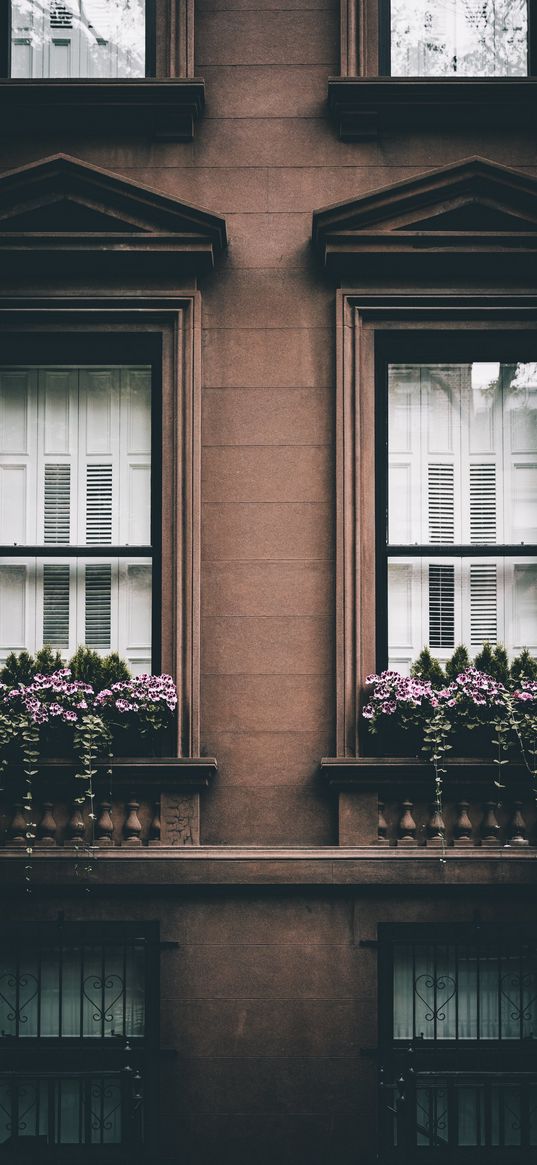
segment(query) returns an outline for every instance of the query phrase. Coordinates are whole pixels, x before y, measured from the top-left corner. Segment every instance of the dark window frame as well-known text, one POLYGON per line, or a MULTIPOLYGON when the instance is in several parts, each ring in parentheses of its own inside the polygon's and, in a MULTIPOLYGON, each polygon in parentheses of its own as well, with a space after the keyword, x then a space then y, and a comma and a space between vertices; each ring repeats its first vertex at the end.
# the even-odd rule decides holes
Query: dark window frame
MULTIPOLYGON (((57 558, 99 557, 121 558, 144 557, 150 559, 152 568, 152 637, 151 648, 152 672, 160 672, 162 657, 162 631, 160 623, 162 604, 162 354, 158 338, 124 334, 112 335, 97 330, 94 334, 76 337, 58 334, 45 336, 32 333, 2 337, 2 366, 25 367, 29 365, 54 366, 125 366, 126 352, 129 356, 129 363, 145 363, 151 366, 151 541, 149 546, 86 546, 66 544, 18 545, 0 544, 0 558, 34 557, 53 561, 57 558)), ((113 652, 116 648, 112 643, 109 649, 113 652)))
MULTIPOLYGON (((379 76, 388 77, 395 81, 408 81, 411 77, 392 76, 391 71, 391 0, 378 0, 378 36, 379 76)), ((537 75, 537 8, 535 0, 527 0, 528 20, 527 77, 531 77, 537 75)), ((421 76, 424 81, 447 80, 461 81, 470 80, 470 76, 455 74, 447 76, 443 74, 437 77, 433 75, 421 76)), ((503 78, 493 77, 483 77, 479 80, 499 81, 503 78)))
POLYGON ((503 332, 500 327, 492 339, 486 334, 465 329, 457 333, 441 331, 389 334, 378 333, 375 338, 375 454, 377 470, 375 487, 376 575, 376 667, 378 672, 388 666, 388 559, 393 557, 478 558, 537 557, 537 544, 480 543, 475 545, 437 544, 390 545, 388 541, 388 367, 390 363, 463 363, 482 358, 508 363, 537 357, 537 338, 503 332))
MULTIPOLYGON (((93 1161, 102 1165, 127 1165, 136 1153, 136 1160, 143 1160, 150 1141, 153 1152, 157 1135, 159 1024, 159 924, 155 922, 134 923, 120 922, 64 922, 61 916, 55 921, 2 925, 2 941, 11 949, 15 946, 37 951, 43 948, 65 948, 76 944, 106 946, 143 944, 145 951, 145 1021, 143 1037, 6 1037, 0 1038, 0 1075, 8 1075, 15 1080, 48 1078, 51 1082, 64 1076, 78 1076, 82 1081, 95 1077, 120 1077, 125 1113, 132 1113, 132 1125, 126 1128, 124 1140, 119 1144, 66 1144, 53 1146, 54 1160, 58 1165, 93 1161), (136 1102, 135 1092, 143 1089, 141 1105, 136 1102), (143 1134, 150 1129, 150 1137, 143 1134)), ((11 1159, 15 1163, 51 1161, 50 1146, 43 1146, 43 1157, 33 1142, 28 1156, 27 1138, 19 1137, 11 1159)))
MULTIPOLYGON (((493 1083, 517 1083, 523 1089, 537 1082, 537 1045, 531 1040, 394 1039, 393 1034, 393 976, 395 944, 436 944, 444 946, 454 943, 473 945, 498 941, 499 928, 496 923, 443 923, 388 923, 379 925, 378 983, 379 987, 378 1025, 379 1033, 379 1136, 382 1165, 407 1165, 410 1152, 417 1165, 433 1165, 446 1159, 447 1147, 418 1146, 416 1142, 415 1089, 421 1073, 429 1082, 446 1080, 452 1127, 454 1118, 453 1095, 457 1081, 463 1085, 468 1081, 484 1089, 484 1097, 488 1096, 487 1090, 493 1083), (390 1114, 397 1125, 398 1145, 394 1147, 390 1114)), ((450 1144, 448 1160, 453 1165, 471 1160, 474 1164, 525 1165, 529 1146, 459 1146, 450 1144)), ((528 926, 507 923, 500 926, 501 942, 528 946, 528 926)), ((485 1099, 486 1126, 490 1132, 490 1099, 485 1099)), ((528 1136, 527 1127, 521 1134, 528 1136)))

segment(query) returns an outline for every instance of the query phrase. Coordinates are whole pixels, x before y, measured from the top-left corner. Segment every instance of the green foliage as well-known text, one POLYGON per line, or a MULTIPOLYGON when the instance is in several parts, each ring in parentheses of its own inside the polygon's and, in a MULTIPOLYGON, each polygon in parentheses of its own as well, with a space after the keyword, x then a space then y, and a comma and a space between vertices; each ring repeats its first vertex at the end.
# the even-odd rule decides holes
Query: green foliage
POLYGON ((26 651, 22 651, 18 656, 15 652, 10 653, 7 658, 4 666, 0 671, 0 681, 10 687, 16 687, 20 684, 28 684, 32 682, 36 670, 34 658, 26 651))
POLYGON ((53 652, 49 645, 44 645, 37 653, 35 659, 35 674, 50 675, 64 667, 64 663, 61 655, 59 651, 53 652))
POLYGON ((440 663, 436 658, 432 657, 428 647, 424 647, 419 655, 412 665, 411 670, 411 676, 428 681, 434 686, 442 686, 445 682, 445 675, 440 663))
POLYGON ((508 657, 504 647, 498 643, 493 653, 493 669, 491 673, 497 681, 504 684, 509 684, 510 669, 508 657))
POLYGON ((102 687, 107 688, 118 682, 131 679, 131 674, 124 660, 115 651, 101 660, 102 670, 102 687))
POLYGON ((114 652, 105 657, 100 657, 98 653, 85 646, 80 646, 69 662, 69 666, 74 679, 91 684, 95 692, 99 692, 117 682, 130 679, 130 673, 125 662, 114 652))
POLYGON ((73 679, 92 685, 95 691, 99 690, 104 686, 102 683, 102 660, 98 653, 85 646, 81 645, 70 660, 68 665, 72 673, 73 679))
POLYGON ((494 666, 494 660, 493 651, 490 643, 486 642, 481 651, 476 656, 474 660, 474 667, 480 671, 492 675, 494 666))
POLYGON ((524 649, 513 661, 510 671, 511 678, 516 684, 523 680, 537 680, 537 660, 529 653, 527 649, 524 649))
POLYGON ((464 645, 459 645, 455 650, 452 656, 447 662, 445 666, 446 679, 450 683, 462 672, 471 665, 467 649, 464 645))

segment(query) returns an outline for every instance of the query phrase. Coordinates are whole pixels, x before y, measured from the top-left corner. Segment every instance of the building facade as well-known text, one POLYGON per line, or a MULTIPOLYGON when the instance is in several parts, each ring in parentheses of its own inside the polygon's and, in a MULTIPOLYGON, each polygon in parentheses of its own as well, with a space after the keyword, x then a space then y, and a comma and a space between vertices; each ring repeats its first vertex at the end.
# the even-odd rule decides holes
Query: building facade
POLYGON ((164 756, 119 758, 95 774, 95 821, 73 795, 71 758, 40 762, 34 784, 36 837, 30 847, 21 786, 5 774, 0 861, 4 939, 0 980, 0 1148, 9 1162, 275 1165, 358 1165, 479 1161, 526 1165, 537 1152, 535 800, 522 769, 502 793, 486 757, 448 763, 441 822, 429 765, 392 755, 386 740, 371 757, 359 717, 365 677, 389 664, 404 673, 426 642, 444 662, 460 641, 474 654, 488 640, 537 654, 536 154, 533 3, 428 6, 377 0, 198 0, 112 0, 82 4, 5 0, 0 70, 0 544, 0 655, 50 644, 67 658, 78 644, 121 652, 134 672, 172 673, 179 690, 178 729, 164 756))

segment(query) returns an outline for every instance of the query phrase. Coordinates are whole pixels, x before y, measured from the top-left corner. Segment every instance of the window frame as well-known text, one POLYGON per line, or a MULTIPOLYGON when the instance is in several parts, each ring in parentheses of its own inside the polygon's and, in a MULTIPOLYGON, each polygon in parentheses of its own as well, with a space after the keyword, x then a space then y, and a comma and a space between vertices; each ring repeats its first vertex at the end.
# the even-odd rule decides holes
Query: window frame
MULTIPOLYGON (((21 545, 13 546, 0 543, 0 558, 35 558, 41 560, 92 558, 146 558, 151 561, 152 575, 151 608, 151 672, 161 672, 162 648, 160 618, 162 607, 162 404, 162 364, 158 340, 155 336, 97 333, 79 337, 56 334, 38 335, 29 332, 24 338, 4 336, 1 368, 7 366, 14 368, 35 365, 42 367, 110 366, 125 367, 124 353, 127 340, 132 363, 149 365, 151 369, 151 537, 149 546, 122 546, 59 544, 21 545), (22 346, 24 361, 17 358, 22 346)), ((109 651, 116 651, 119 647, 112 642, 109 651)))
MULTIPOLYGON (((131 1129, 121 1144, 100 1145, 76 1144, 54 1145, 54 1153, 59 1165, 64 1161, 97 1161, 103 1165, 127 1165, 134 1150, 141 1161, 154 1150, 154 1142, 158 1135, 158 1076, 160 989, 159 922, 65 922, 60 914, 55 922, 8 923, 3 926, 3 940, 10 947, 17 943, 38 951, 44 946, 53 946, 56 933, 58 947, 77 944, 103 946, 142 939, 145 950, 145 1020, 143 1037, 119 1037, 117 1043, 113 1037, 10 1037, 0 1038, 0 1073, 7 1072, 15 1077, 27 1077, 75 1075, 100 1075, 128 1073, 131 1081, 137 1070, 141 1072, 143 1095, 143 1115, 138 1123, 142 1137, 142 1143, 131 1129), (151 1132, 143 1138, 143 1125, 151 1132)), ((26 1156, 24 1144, 19 1146, 14 1161, 39 1161, 41 1156, 26 1156)), ((46 1147, 43 1160, 49 1160, 46 1147)))
POLYGON ((377 466, 375 499, 376 529, 376 647, 375 672, 388 668, 388 560, 395 557, 444 558, 480 558, 537 557, 537 543, 510 544, 502 543, 481 543, 473 545, 423 544, 397 545, 388 542, 388 368, 390 363, 465 363, 473 360, 498 358, 503 363, 515 362, 514 351, 519 344, 518 360, 526 358, 524 350, 527 346, 527 359, 530 359, 531 341, 528 336, 516 338, 495 329, 492 352, 488 338, 467 328, 446 340, 445 331, 390 334, 377 333, 375 340, 375 416, 376 442, 375 457, 377 466))
POLYGON ((30 334, 45 355, 48 345, 57 352, 63 343, 69 352, 82 336, 90 348, 90 337, 100 336, 107 344, 112 337, 139 336, 140 350, 161 351, 161 502, 154 501, 159 508, 159 541, 161 552, 161 592, 153 591, 160 629, 160 670, 173 675, 180 693, 177 732, 171 754, 180 757, 200 756, 200 634, 199 630, 201 517, 200 512, 201 399, 200 367, 201 347, 200 299, 198 291, 167 298, 125 298, 118 303, 97 297, 63 299, 50 296, 45 301, 0 299, 0 338, 15 345, 30 334))
MULTIPOLYGON (((394 1039, 393 1034, 393 976, 395 944, 460 943, 477 944, 498 939, 498 925, 494 923, 457 923, 444 921, 435 923, 380 923, 378 930, 378 984, 379 996, 378 1019, 380 1085, 379 1110, 379 1138, 383 1165, 407 1162, 408 1157, 400 1155, 410 1149, 409 1144, 393 1147, 386 1121, 382 1119, 384 1102, 385 1089, 399 1087, 404 1135, 411 1136, 413 1094, 420 1071, 434 1077, 473 1077, 502 1076, 508 1081, 516 1079, 537 1081, 537 1056, 531 1040, 446 1040, 394 1039), (486 1050, 486 1066, 482 1064, 486 1050)), ((498 1161, 498 1165, 521 1165, 528 1147, 516 1146, 460 1147, 455 1148, 457 1160, 465 1161, 469 1159, 482 1164, 498 1161)), ((521 946, 528 941, 527 925, 513 923, 501 923, 501 940, 521 946)), ((444 1159, 443 1151, 431 1147, 411 1145, 418 1165, 432 1165, 444 1159)))
POLYGON ((376 471, 378 452, 376 443, 377 415, 376 344, 378 335, 385 335, 393 343, 393 335, 434 333, 441 329, 443 335, 470 330, 485 337, 492 332, 520 338, 537 330, 537 296, 522 294, 440 294, 410 293, 405 295, 359 292, 348 287, 337 292, 336 359, 337 363, 336 434, 336 590, 336 757, 355 757, 363 753, 366 733, 360 722, 361 699, 366 676, 377 669, 377 516, 376 471))

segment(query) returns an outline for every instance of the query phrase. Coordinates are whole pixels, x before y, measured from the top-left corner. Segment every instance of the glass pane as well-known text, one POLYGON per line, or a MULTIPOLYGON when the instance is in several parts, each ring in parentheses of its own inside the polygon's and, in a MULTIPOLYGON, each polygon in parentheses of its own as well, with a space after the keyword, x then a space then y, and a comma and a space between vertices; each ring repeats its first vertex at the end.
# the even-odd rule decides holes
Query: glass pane
POLYGON ((99 652, 117 651, 126 660, 133 675, 151 672, 152 596, 152 566, 149 558, 86 558, 45 560, 41 558, 0 558, 0 663, 4 662, 9 652, 25 649, 33 653, 45 643, 58 650, 66 661, 82 642, 99 652))
POLYGON ((442 76, 495 77, 522 76, 527 74, 527 0, 445 0, 441 3, 422 0, 410 4, 407 0, 391 0, 391 75, 396 76, 442 76))
POLYGON ((522 559, 506 558, 429 558, 425 556, 388 558, 388 667, 408 675, 411 664, 425 644, 429 645, 433 654, 442 661, 448 659, 456 645, 464 643, 472 657, 486 642, 503 644, 511 658, 525 648, 537 656, 537 556, 522 559))
POLYGON ((393 1014, 393 1039, 409 1040, 416 1038, 427 1040, 457 1039, 504 1040, 532 1040, 537 1038, 537 971, 535 951, 528 948, 503 951, 499 944, 473 946, 397 943, 394 947, 393 1014))
POLYGON ((146 71, 145 50, 145 0, 44 0, 13 0, 11 8, 11 76, 29 78, 114 78, 143 77, 146 71))
POLYGON ((530 543, 537 541, 537 363, 504 364, 478 362, 465 364, 389 365, 389 463, 388 542, 406 546, 415 543, 423 545, 530 543))

